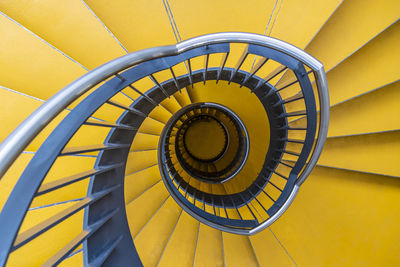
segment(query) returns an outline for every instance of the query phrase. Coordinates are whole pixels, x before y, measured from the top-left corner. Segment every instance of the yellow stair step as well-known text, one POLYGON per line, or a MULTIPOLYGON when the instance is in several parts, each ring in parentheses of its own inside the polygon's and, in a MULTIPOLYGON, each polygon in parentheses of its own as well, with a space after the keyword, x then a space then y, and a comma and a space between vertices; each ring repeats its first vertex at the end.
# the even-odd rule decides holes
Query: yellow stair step
POLYGON ((261 232, 249 237, 252 246, 254 250, 260 266, 296 266, 296 265, 287 253, 287 252, 283 246, 270 229, 269 227, 261 232))
POLYGON ((185 212, 183 212, 180 217, 178 222, 166 246, 159 263, 158 266, 179 266, 181 267, 188 266, 188 267, 193 265, 193 261, 198 230, 199 222, 190 215, 185 212))
MULTIPOLYGON (((327 73, 327 79, 330 97, 330 105, 333 106, 350 99, 398 81, 400 73, 398 65, 400 60, 400 49, 397 44, 400 42, 400 21, 397 21, 360 49, 327 73)), ((290 110, 304 110, 304 105, 298 101, 290 103, 290 110)), ((286 76, 282 84, 287 84, 290 80, 290 76, 286 76)))
MULTIPOLYGON (((147 134, 145 134, 138 132, 135 136, 131 146, 131 151, 145 150, 156 149, 158 148, 159 136, 147 134)), ((161 123, 156 122, 152 125, 157 125, 161 123)))
POLYGON ((209 0, 198 2, 194 2, 190 3, 185 1, 180 0, 178 1, 169 1, 170 6, 179 31, 181 36, 182 40, 209 33, 229 31, 253 32, 261 34, 264 32, 266 24, 266 17, 272 12, 274 5, 274 1, 269 1, 253 0, 245 4, 232 4, 232 2, 225 0, 216 2, 209 0))
POLYGON ((140 195, 135 199, 126 205, 126 210, 128 222, 132 237, 135 238, 140 231, 151 218, 154 214, 163 204, 169 196, 169 195, 162 182, 160 182, 155 185, 151 187, 140 195))
POLYGON ((398 12, 400 8, 400 1, 390 0, 371 2, 360 0, 354 0, 352 1, 344 1, 339 7, 317 35, 305 50, 323 63, 326 72, 345 59, 383 31, 392 24, 399 19, 398 12))
POLYGON ((158 163, 157 154, 157 150, 148 150, 146 151, 129 152, 126 165, 126 175, 133 173, 153 165, 158 163))
POLYGON ((245 236, 238 235, 222 232, 223 241, 224 257, 226 266, 259 266, 256 256, 253 251, 251 244, 249 240, 249 237, 245 236))
POLYGON ((267 32, 271 37, 277 38, 290 43, 301 48, 305 48, 308 44, 329 19, 330 17, 342 3, 342 0, 334 0, 324 1, 312 0, 310 1, 280 0, 275 14, 267 32))
POLYGON ((163 5, 161 1, 151 2, 142 0, 133 2, 128 0, 121 0, 113 1, 112 5, 106 0, 86 0, 85 2, 116 37, 126 48, 129 52, 133 52, 139 50, 156 46, 172 44, 176 42, 163 5), (138 22, 145 27, 138 26, 138 22))
POLYGON ((86 73, 84 68, 67 57, 44 42, 27 30, 18 25, 0 13, 0 27, 2 31, 3 41, 0 46, 0 57, 2 62, 0 78, 2 86, 40 98, 45 100, 64 87, 72 81, 86 73))
POLYGON ((330 104, 333 105, 350 98, 378 88, 398 80, 400 73, 400 68, 398 68, 400 60, 400 49, 398 45, 400 38, 400 22, 397 22, 351 56, 332 70, 326 74, 330 93, 330 104))
POLYGON ((200 223, 196 245, 193 266, 197 267, 219 266, 224 266, 223 246, 222 241, 222 235, 221 231, 215 229, 200 223))
POLYGON ((378 174, 400 177, 400 166, 398 163, 400 159, 400 144, 398 141, 400 137, 400 132, 397 131, 382 133, 358 135, 345 137, 329 138, 326 143, 318 163, 322 165, 378 174))
POLYGON ((177 223, 182 210, 171 197, 170 197, 154 215, 134 240, 135 245, 141 260, 144 266, 156 266, 169 239, 177 223))
POLYGON ((398 252, 400 248, 396 238, 400 233, 397 222, 400 218, 400 206, 394 204, 400 201, 400 180, 396 178, 339 170, 321 167, 317 167, 303 185, 292 205, 282 217, 274 223, 271 227, 299 266, 379 266, 383 264, 389 266, 394 266, 400 264, 400 256, 398 252))
POLYGON ((0 4, 0 10, 29 29, 36 34, 85 66, 90 69, 94 68, 126 53, 123 49, 96 17, 91 12, 85 5, 83 1, 78 0, 46 1, 33 1, 26 0, 22 1, 2 1, 0 4))
POLYGON ((328 137, 347 135, 355 134, 370 133, 384 131, 396 130, 400 128, 400 120, 393 118, 400 118, 400 111, 398 101, 400 98, 400 82, 396 82, 364 95, 338 105, 331 108, 330 113, 330 123, 328 131, 328 137))
POLYGON ((159 169, 157 164, 147 168, 141 171, 125 176, 124 193, 125 191, 125 203, 129 203, 148 188, 157 182, 161 180, 159 169))
MULTIPOLYGON (((48 259, 56 253, 75 237, 82 232, 83 228, 82 224, 83 220, 84 211, 81 210, 56 226, 42 234, 14 252, 10 254, 7 266, 40 266, 48 259), (51 240, 51 246, 49 246, 49 240, 51 240)), ((39 221, 43 221, 53 215, 75 204, 73 201, 72 203, 68 203, 29 211, 21 227, 22 230, 35 226, 39 221)))

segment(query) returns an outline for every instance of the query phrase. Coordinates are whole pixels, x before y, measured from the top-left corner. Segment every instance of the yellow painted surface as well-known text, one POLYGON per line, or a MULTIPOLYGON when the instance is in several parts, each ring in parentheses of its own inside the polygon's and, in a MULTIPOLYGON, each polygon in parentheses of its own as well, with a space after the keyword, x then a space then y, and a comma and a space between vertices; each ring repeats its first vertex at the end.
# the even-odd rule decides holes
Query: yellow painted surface
MULTIPOLYGON (((40 266, 48 259, 56 253, 81 232, 82 232, 83 210, 70 217, 70 218, 44 233, 32 241, 10 254, 7 266, 40 266), (49 246, 49 240, 51 240, 51 246, 49 246)), ((22 227, 25 228, 33 226, 37 224, 39 220, 44 220, 57 212, 74 204, 67 203, 61 205, 30 211, 28 216, 28 220, 25 220, 22 227), (33 218, 30 221, 29 217, 33 218)))
POLYGON ((398 163, 400 160, 400 141, 399 143, 400 134, 399 130, 394 132, 362 135, 346 137, 328 139, 320 158, 318 164, 348 169, 387 175, 400 176, 400 166, 398 163))
POLYGON ((221 232, 215 229, 210 227, 203 224, 200 225, 194 259, 193 266, 197 267, 198 266, 224 266, 222 236, 221 232))
POLYGON ((150 150, 148 151, 130 152, 128 156, 126 168, 126 174, 128 175, 132 173, 140 170, 155 164, 158 162, 157 155, 157 150, 150 150))
POLYGON ((21 154, 14 162, 13 164, 8 171, 0 180, 0 212, 7 200, 9 195, 11 192, 18 179, 29 162, 33 156, 33 154, 21 154))
POLYGON ((179 92, 179 91, 174 94, 175 97, 180 104, 181 106, 185 106, 191 104, 186 88, 181 89, 181 92, 179 92))
POLYGON ((272 229, 299 266, 396 266, 400 265, 399 243, 397 238, 400 234, 398 224, 400 212, 398 203, 400 196, 400 180, 395 178, 317 167, 301 188, 299 193, 292 205, 280 219, 272 225, 272 229))
MULTIPOLYGON (((57 159, 55 163, 42 183, 44 184, 72 175, 92 169, 95 162, 95 158, 69 156, 65 156, 57 159)), ((36 207, 50 204, 69 200, 86 196, 88 179, 87 179, 80 182, 72 184, 66 187, 35 198, 30 207, 36 207)), ((22 154, 7 173, 0 181, 0 207, 3 206, 16 182, 34 154, 22 154)))
POLYGON ((273 234, 269 229, 266 229, 261 232, 253 236, 249 237, 251 244, 257 257, 258 263, 259 261, 260 266, 296 266, 286 253, 284 249, 277 239, 275 238, 273 234))
MULTIPOLYGON (((139 129, 139 133, 148 133, 156 135, 160 135, 164 126, 165 125, 161 123, 150 118, 146 118, 143 122, 139 129)), ((157 109, 162 109, 161 107, 157 107, 157 109)), ((136 137, 135 138, 136 140, 136 137)))
POLYGON ((149 115, 150 117, 158 120, 162 122, 166 123, 172 115, 163 108, 161 107, 157 107, 152 110, 149 115))
POLYGON ((139 234, 134 241, 137 250, 139 254, 141 260, 144 266, 156 266, 163 252, 168 240, 173 232, 175 226, 181 213, 181 209, 172 198, 169 198, 160 209, 148 223, 145 227, 139 234))
POLYGON ((83 266, 83 257, 82 252, 80 252, 66 259, 59 264, 60 267, 74 267, 83 266))
POLYGON ((243 236, 226 233, 222 233, 224 250, 225 266, 258 266, 257 261, 248 238, 247 236, 243 236))
POLYGON ((223 151, 226 140, 223 128, 219 125, 217 121, 213 120, 207 120, 205 121, 200 121, 191 125, 186 131, 184 142, 185 142, 187 148, 192 154, 198 158, 208 160, 216 157, 223 151))
POLYGON ((193 262, 197 236, 199 224, 199 222, 192 217, 188 213, 183 212, 180 217, 175 229, 164 251, 159 263, 159 266, 163 266, 167 267, 172 266, 186 267, 192 266, 193 262))
POLYGON ((86 0, 86 2, 95 13, 128 50, 130 52, 161 45, 168 45, 176 42, 164 7, 162 1, 148 1, 142 0, 138 1, 120 0, 110 2, 106 0, 86 0))
POLYGON ((134 199, 156 182, 161 180, 158 164, 154 166, 146 169, 133 174, 125 176, 125 183, 124 187, 125 195, 125 203, 128 203, 134 199))
MULTIPOLYGON (((42 104, 42 102, 6 89, 0 88, 0 97, 1 101, 0 120, 3 126, 0 132, 0 142, 4 140, 8 135, 34 111, 42 104)), ((83 126, 81 131, 74 137, 69 146, 76 146, 90 144, 102 144, 109 129, 98 129, 97 133, 94 137, 87 126, 83 126)), ((54 129, 69 112, 64 110, 41 132, 34 139, 27 147, 25 151, 36 151, 43 142, 54 129)))
POLYGON ((400 22, 397 22, 342 63, 327 74, 328 85, 330 92, 330 104, 333 105, 347 99, 361 94, 398 80, 400 75, 400 68, 398 67, 400 59, 400 46, 398 45, 400 41, 400 22))
POLYGON ((0 2, 0 10, 29 29, 36 34, 85 66, 90 69, 94 68, 126 53, 118 43, 83 3, 81 0, 71 0, 53 1, 49 0, 35 1, 26 0, 20 1, 6 1, 0 2))
POLYGON ((167 191, 162 183, 159 183, 154 186, 145 192, 132 202, 126 205, 126 210, 128 222, 132 237, 135 237, 152 216, 158 210, 162 204, 167 198, 169 196, 167 191))
POLYGON ((86 72, 83 68, 40 40, 32 34, 19 26, 2 15, 0 17, 0 26, 3 41, 0 44, 0 62, 2 62, 0 69, 0 79, 2 86, 16 90, 42 99, 46 99, 86 72))
POLYGON ((264 109, 256 96, 250 93, 250 90, 244 87, 240 88, 235 84, 229 84, 225 81, 221 81, 217 84, 214 82, 208 82, 205 86, 201 83, 197 83, 192 90, 190 87, 189 91, 195 102, 213 102, 221 104, 228 107, 240 117, 247 129, 250 141, 250 151, 248 159, 241 172, 235 179, 225 183, 227 191, 231 193, 243 190, 257 177, 258 172, 261 168, 269 145, 269 122, 264 109))
MULTIPOLYGON (((306 49, 306 51, 322 62, 326 71, 328 71, 333 67, 373 38, 386 28, 396 21, 399 17, 400 2, 395 0, 374 1, 353 0, 349 1, 344 1, 328 21, 306 49)), ((319 1, 324 4, 326 1, 319 1)))
POLYGON ((233 3, 227 0, 217 1, 208 0, 199 2, 178 0, 179 1, 169 1, 175 19, 180 33, 183 40, 200 35, 217 32, 232 31, 237 31, 252 32, 262 34, 265 29, 267 21, 274 5, 274 1, 269 1, 253 0, 246 2, 246 4, 233 3))
POLYGON ((342 0, 331 0, 327 1, 311 0, 304 1, 290 0, 281 0, 278 4, 280 7, 279 14, 277 10, 274 16, 275 23, 273 27, 270 23, 270 29, 266 32, 271 36, 283 40, 301 48, 304 48, 312 39, 329 18, 330 16, 342 2, 342 0))
MULTIPOLYGON (((151 135, 147 134, 143 134, 139 132, 138 132, 135 137, 133 142, 132 143, 131 147, 131 151, 136 151, 150 149, 157 149, 158 147, 159 136, 151 135)), ((157 121, 155 124, 159 124, 157 121)), ((148 120, 150 119, 145 119, 148 120)))
POLYGON ((328 131, 328 136, 336 136, 384 131, 400 129, 400 110, 398 101, 400 98, 400 82, 397 82, 347 102, 345 102, 330 109, 330 123, 328 131))

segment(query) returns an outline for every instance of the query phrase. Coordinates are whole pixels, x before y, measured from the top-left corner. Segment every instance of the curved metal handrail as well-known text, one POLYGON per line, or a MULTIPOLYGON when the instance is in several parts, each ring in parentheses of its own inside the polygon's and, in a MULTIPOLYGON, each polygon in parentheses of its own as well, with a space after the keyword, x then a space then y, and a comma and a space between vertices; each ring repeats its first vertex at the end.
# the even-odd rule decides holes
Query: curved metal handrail
POLYGON ((238 43, 243 42, 271 48, 286 54, 300 61, 312 69, 316 75, 316 80, 320 97, 320 122, 318 136, 314 151, 307 166, 298 179, 298 185, 302 184, 316 164, 326 139, 329 117, 329 95, 325 73, 322 64, 317 60, 302 50, 281 40, 257 34, 237 32, 229 32, 227 33, 217 33, 205 35, 193 38, 171 46, 165 46, 146 49, 120 57, 98 67, 79 78, 61 90, 43 104, 17 127, 0 145, 0 177, 2 177, 19 155, 43 128, 44 128, 63 110, 83 94, 104 80, 131 66, 153 59, 164 57, 177 55, 186 51, 199 47, 212 44, 225 43, 238 43))
MULTIPOLYGON (((118 74, 125 70, 129 72, 131 67, 138 68, 151 62, 152 60, 166 62, 173 56, 178 63, 177 58, 181 58, 185 53, 190 54, 197 49, 209 48, 213 45, 222 46, 229 43, 245 43, 272 49, 289 56, 308 66, 314 73, 318 87, 320 106, 320 122, 317 140, 308 163, 303 162, 304 168, 299 174, 295 185, 291 184, 290 190, 286 192, 284 203, 275 209, 274 214, 265 221, 251 229, 235 229, 215 224, 199 216, 193 216, 201 221, 218 229, 235 233, 249 235, 260 231, 275 221, 287 208, 293 200, 299 188, 314 167, 322 150, 323 145, 326 139, 329 115, 329 99, 325 73, 321 63, 298 48, 277 39, 255 34, 235 33, 216 33, 193 38, 175 45, 152 48, 126 55, 109 62, 89 72, 76 80, 57 93, 36 110, 7 137, 0 145, 0 179, 6 173, 8 169, 27 146, 57 115, 81 96, 103 81, 113 76, 118 76, 106 82, 117 80, 126 87, 130 85, 128 80, 123 81, 124 77, 118 74)), ((15 199, 27 191, 23 186, 23 182, 21 178, 17 184, 20 190, 12 193, 14 197, 6 201, 8 214, 14 213, 13 206, 9 203, 22 203, 15 199)), ((21 208, 17 209, 18 222, 14 224, 15 231, 9 235, 6 246, 8 250, 12 245, 26 211, 21 208)), ((0 251, 0 265, 8 259, 4 251, 0 251)), ((84 106, 84 102, 90 98, 95 99, 93 94, 102 90, 96 90, 77 106, 84 106)), ((123 196, 122 187, 111 187, 106 190, 120 190, 118 195, 123 196)), ((123 185, 123 170, 118 169, 121 184, 123 185)), ((20 205, 26 208, 30 205, 31 198, 20 205)), ((25 181, 31 179, 29 171, 25 170, 25 181)), ((82 109, 74 108, 71 113, 78 114, 82 109)), ((127 150, 130 144, 124 144, 119 147, 127 150)), ((38 186, 42 181, 43 177, 34 182, 38 186)), ((9 218, 5 212, 3 208, 2 214, 4 218, 9 218)), ((86 119, 83 115, 79 120, 81 124, 86 119)), ((101 101, 92 101, 99 105, 106 103, 101 101)), ((3 233, 9 231, 9 227, 3 227, 3 233)), ((89 116, 94 113, 95 107, 88 114, 84 114, 89 116)), ((36 190, 33 186, 31 192, 33 197, 36 190)), ((42 144, 40 152, 47 151, 42 144)), ((0 223, 4 226, 8 222, 4 220, 0 223)), ((53 160, 57 157, 58 152, 52 156, 53 160)), ((65 144, 69 140, 62 140, 65 144)), ((65 132, 59 135, 66 136, 65 132)), ((100 161, 102 155, 97 157, 100 161)), ((50 142, 45 143, 48 147, 50 142)), ((39 157, 37 152, 35 158, 39 157)), ((111 191, 101 193, 107 194, 111 191)), ((124 202, 119 199, 119 203, 124 202)), ((103 100, 108 97, 104 96, 103 100)), ((62 124, 60 123, 56 129, 62 124)))

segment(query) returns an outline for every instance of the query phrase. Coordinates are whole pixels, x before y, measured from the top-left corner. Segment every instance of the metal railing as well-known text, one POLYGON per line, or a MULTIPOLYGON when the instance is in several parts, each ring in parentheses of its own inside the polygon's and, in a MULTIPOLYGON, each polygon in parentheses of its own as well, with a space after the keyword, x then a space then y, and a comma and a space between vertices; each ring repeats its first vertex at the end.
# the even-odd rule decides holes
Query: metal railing
MULTIPOLYGON (((70 217, 78 211, 85 209, 84 231, 51 257, 45 264, 50 265, 59 263, 71 254, 80 244, 84 244, 85 262, 89 264, 100 264, 106 260, 116 265, 126 263, 140 262, 132 240, 126 218, 123 188, 125 166, 130 146, 142 122, 149 117, 149 113, 166 98, 190 84, 211 79, 238 83, 252 89, 258 95, 263 94, 265 88, 271 88, 267 93, 278 96, 279 103, 274 103, 279 107, 288 103, 302 99, 308 103, 306 112, 288 113, 282 117, 287 123, 277 130, 285 131, 299 130, 307 132, 302 148, 294 165, 280 159, 279 163, 291 166, 292 170, 288 179, 290 185, 282 191, 280 204, 273 209, 266 220, 258 220, 249 227, 241 228, 240 219, 233 227, 229 225, 229 215, 209 217, 211 213, 204 214, 202 209, 197 210, 195 205, 189 204, 176 197, 178 193, 170 191, 175 200, 188 212, 201 221, 220 230, 241 234, 253 234, 263 229, 275 221, 290 205, 302 184, 315 166, 326 139, 329 116, 329 98, 325 74, 322 64, 303 51, 280 40, 255 34, 234 32, 210 34, 198 37, 170 46, 151 48, 126 55, 109 62, 89 72, 54 95, 32 114, 6 138, 0 146, 0 177, 2 177, 17 158, 37 135, 67 107, 74 103, 79 102, 52 132, 43 143, 26 168, 16 184, 0 214, 0 266, 5 265, 10 254, 70 217), (91 179, 87 197, 79 201, 71 207, 49 218, 35 226, 21 233, 20 227, 34 198, 59 189, 84 179, 91 179), (284 67, 298 72, 296 83, 301 84, 302 94, 286 99, 280 99, 278 91, 286 88, 277 89, 269 84, 267 77, 263 79, 256 77, 257 72, 268 59, 281 63, 284 67), (83 154, 88 152, 97 152, 97 160, 94 168, 86 172, 62 178, 51 184, 42 184, 47 174, 57 159, 67 155, 83 154), (111 130, 103 144, 87 147, 67 147, 68 143, 84 124, 99 127, 109 127, 111 130), (129 106, 116 102, 111 98, 128 88, 136 90, 131 84, 147 77, 156 82, 156 86, 145 92, 129 106), (111 105, 124 111, 123 115, 114 123, 90 121, 90 117, 103 105, 111 105), (209 68, 207 59, 203 69, 192 69, 191 58, 202 56, 208 58, 212 54, 222 54, 222 62, 220 68, 209 68), (235 68, 231 69, 226 64, 230 47, 234 43, 242 43, 248 46, 235 68), (306 114, 307 124, 306 130, 288 127, 287 116, 302 116, 306 114), (242 63, 249 54, 258 55, 263 61, 251 70, 241 70, 242 63), (163 70, 171 70, 173 79, 163 82, 155 80, 153 74, 163 70), (176 76, 171 68, 180 63, 185 63, 188 68, 186 75, 176 76), (308 74, 314 75, 318 97, 314 97, 308 74), (319 100, 319 117, 316 116, 316 106, 311 103, 319 100), (78 102, 78 98, 94 88, 93 92, 78 102), (118 250, 119 258, 113 252, 118 250), (98 231, 106 227, 108 231, 98 231), (305 72, 305 67, 311 71, 305 72)), ((242 202, 248 205, 250 199, 258 199, 247 194, 242 202)), ((233 199, 231 204, 239 211, 237 200, 233 199)), ((283 73, 281 68, 273 76, 283 73)), ((291 152, 283 149, 279 154, 291 152)), ((252 208, 248 206, 254 217, 252 208)), ((280 140, 286 142, 291 140, 280 140)))

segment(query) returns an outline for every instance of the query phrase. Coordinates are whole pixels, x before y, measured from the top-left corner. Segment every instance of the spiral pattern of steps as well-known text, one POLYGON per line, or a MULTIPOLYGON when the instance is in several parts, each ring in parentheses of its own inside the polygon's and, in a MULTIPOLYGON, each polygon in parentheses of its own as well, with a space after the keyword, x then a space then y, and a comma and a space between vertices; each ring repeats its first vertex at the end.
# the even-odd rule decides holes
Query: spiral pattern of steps
MULTIPOLYGON (((36 169, 46 175, 29 205, 11 251, 0 250, 1 265, 12 266, 39 266, 45 263, 66 266, 91 266, 124 265, 122 254, 134 252, 132 264, 148 266, 258 266, 335 266, 339 265, 394 266, 400 263, 398 237, 400 168, 399 123, 399 43, 400 33, 398 1, 293 1, 287 0, 250 2, 245 5, 222 1, 206 1, 186 3, 182 1, 112 1, 68 1, 1 1, 0 25, 2 32, 0 88, 2 129, 0 135, 1 142, 37 108, 63 87, 96 67, 128 52, 177 42, 207 33, 226 31, 255 32, 280 39, 303 49, 323 63, 329 87, 331 116, 327 142, 317 164, 290 207, 274 224, 250 236, 229 233, 228 229, 217 229, 209 223, 210 214, 227 219, 263 222, 268 216, 268 207, 249 202, 250 210, 229 198, 206 198, 211 195, 230 195, 242 191, 250 185, 240 176, 221 185, 200 181, 188 182, 186 173, 215 177, 215 171, 192 160, 185 168, 178 168, 171 184, 180 190, 178 180, 198 191, 188 190, 187 198, 206 214, 197 218, 176 202, 165 182, 171 173, 162 174, 159 156, 160 136, 173 115, 194 103, 218 103, 233 111, 243 122, 248 133, 250 148, 245 164, 240 170, 243 177, 257 177, 260 172, 271 173, 270 185, 256 182, 258 201, 276 201, 281 194, 291 169, 296 163, 306 137, 297 130, 293 136, 278 139, 270 129, 276 120, 285 118, 288 127, 302 129, 307 124, 307 112, 297 99, 303 99, 294 73, 259 55, 241 56, 246 46, 232 43, 223 66, 225 49, 202 54, 191 61, 191 74, 183 62, 131 84, 110 98, 89 117, 81 118, 84 122, 76 134, 67 125, 55 135, 56 128, 75 114, 89 114, 82 103, 97 103, 95 96, 104 87, 124 83, 129 77, 122 73, 110 77, 69 105, 29 143, 0 180, 0 221, 3 238, 14 225, 4 214, 17 214, 18 210, 2 208, 26 194, 11 196, 29 163, 44 148, 57 149, 55 144, 67 133, 72 133, 49 171, 36 169), (258 81, 270 74, 276 75, 269 84, 284 91, 270 105, 286 105, 281 102, 292 97, 295 102, 282 113, 268 114, 258 97, 258 81), (276 141, 277 153, 271 162, 264 163, 272 140, 276 141), (101 230, 112 224, 117 232, 101 230), (128 238, 117 231, 129 231, 128 238), (110 176, 119 178, 109 184, 110 176), (124 203, 122 209, 113 203, 124 203), (126 165, 119 159, 127 157, 126 165), (188 82, 192 74, 193 86, 188 82), (54 141, 44 141, 52 136, 54 141)), ((208 119, 216 113, 209 107, 195 119, 208 119)), ((306 68, 317 97, 313 74, 306 68)), ((38 173, 27 171, 26 178, 37 177, 38 173)), ((170 163, 176 163, 174 155, 170 155, 170 163)), ((319 102, 317 98, 316 110, 318 119, 319 102)), ((42 158, 42 164, 52 159, 42 158)), ((181 163, 188 150, 183 151, 181 163)))

